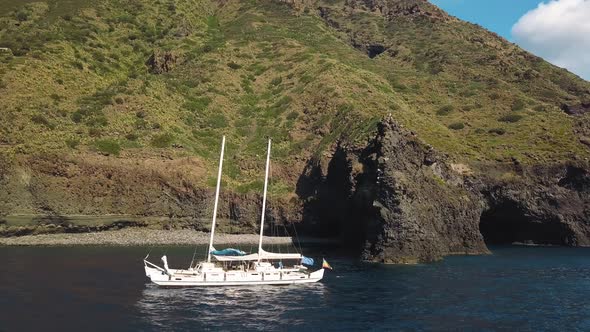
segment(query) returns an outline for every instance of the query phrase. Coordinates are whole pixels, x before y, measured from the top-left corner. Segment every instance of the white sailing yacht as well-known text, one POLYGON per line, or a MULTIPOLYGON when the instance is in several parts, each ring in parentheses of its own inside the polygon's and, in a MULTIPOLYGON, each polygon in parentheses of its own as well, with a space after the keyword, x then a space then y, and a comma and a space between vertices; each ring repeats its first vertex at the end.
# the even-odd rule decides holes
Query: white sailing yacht
POLYGON ((211 232, 206 261, 201 262, 193 266, 192 262, 188 269, 173 269, 168 267, 166 255, 162 257, 163 267, 157 265, 148 261, 148 257, 144 258, 144 265, 146 276, 154 283, 161 286, 226 286, 249 285, 273 285, 311 283, 321 280, 324 274, 324 268, 312 272, 302 264, 313 265, 313 260, 298 253, 276 253, 264 251, 262 247, 270 158, 271 142, 269 138, 266 166, 258 252, 249 254, 237 249, 230 248, 222 250, 216 250, 213 246, 222 170, 225 141, 225 135, 222 139, 221 154, 219 164, 211 232))

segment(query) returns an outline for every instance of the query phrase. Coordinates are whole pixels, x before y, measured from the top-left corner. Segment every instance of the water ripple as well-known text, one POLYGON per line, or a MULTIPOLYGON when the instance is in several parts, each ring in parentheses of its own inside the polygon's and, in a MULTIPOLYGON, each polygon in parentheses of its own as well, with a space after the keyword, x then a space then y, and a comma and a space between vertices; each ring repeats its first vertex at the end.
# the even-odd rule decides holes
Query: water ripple
MULTIPOLYGON (((154 331, 247 330, 292 331, 364 331, 368 330, 441 331, 456 330, 479 331, 590 331, 590 248, 543 248, 503 247, 493 248, 493 256, 450 257, 439 263, 414 266, 388 266, 361 263, 349 258, 329 258, 336 271, 327 271, 323 282, 303 285, 163 289, 146 282, 140 259, 146 253, 144 248, 90 248, 0 248, 3 263, 0 267, 0 331, 62 330, 101 331, 154 331)), ((178 264, 191 255, 194 248, 171 248, 167 254, 173 263, 178 264)))
POLYGON ((327 287, 322 283, 280 286, 220 287, 198 288, 161 288, 148 283, 137 305, 140 315, 144 319, 152 326, 167 327, 174 330, 185 327, 198 328, 213 328, 222 325, 228 329, 241 328, 256 330, 265 330, 270 328, 297 327, 305 322, 305 317, 296 313, 321 308, 327 294, 327 287))

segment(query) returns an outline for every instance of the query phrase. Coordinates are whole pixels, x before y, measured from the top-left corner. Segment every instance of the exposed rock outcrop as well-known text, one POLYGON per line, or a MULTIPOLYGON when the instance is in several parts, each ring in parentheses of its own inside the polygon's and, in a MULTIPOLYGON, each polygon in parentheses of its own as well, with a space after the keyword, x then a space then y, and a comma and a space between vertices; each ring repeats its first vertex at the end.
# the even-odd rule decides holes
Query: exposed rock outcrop
POLYGON ((390 20, 400 16, 409 17, 425 17, 431 19, 441 20, 449 18, 447 17, 449 16, 437 7, 432 5, 426 0, 399 0, 395 1, 387 0, 346 0, 346 6, 356 10, 360 9, 378 13, 390 20))
MULTIPOLYGON (((350 146, 342 142, 331 149, 327 160, 311 159, 300 178, 297 188, 298 198, 272 199, 267 214, 267 234, 298 222, 299 234, 339 238, 343 247, 369 261, 392 263, 410 263, 435 261, 448 254, 482 254, 488 252, 486 244, 520 243, 577 246, 590 244, 590 173, 585 163, 547 166, 525 166, 515 160, 509 164, 480 165, 478 169, 470 169, 465 165, 454 164, 392 120, 384 120, 379 126, 376 137, 365 146, 350 146)), ((47 216, 37 218, 27 227, 12 227, 6 223, 0 225, 0 235, 11 236, 42 233, 99 231, 130 226, 147 226, 141 218, 164 218, 148 225, 166 228, 188 228, 206 231, 209 227, 213 191, 198 181, 205 174, 197 161, 189 159, 163 160, 144 160, 131 156, 126 159, 97 156, 64 157, 55 155, 10 161, 5 158, 0 165, 0 210, 4 214, 35 214, 47 216), (137 218, 101 225, 87 225, 74 223, 67 216, 78 215, 129 215, 137 218)), ((218 216, 220 231, 232 233, 256 233, 260 214, 260 194, 239 194, 226 190, 222 195, 218 216)))
POLYGON ((473 195, 463 184, 462 179, 451 170, 443 158, 393 121, 386 121, 380 125, 378 137, 370 148, 373 152, 366 162, 375 164, 377 176, 375 195, 373 203, 375 213, 367 224, 367 236, 363 256, 366 260, 393 263, 411 263, 437 260, 444 255, 457 253, 470 254, 486 253, 487 249, 478 228, 480 208, 477 196, 473 195))
POLYGON ((476 171, 451 163, 408 131, 390 120, 381 122, 377 138, 366 147, 351 147, 337 146, 327 167, 322 168, 318 161, 310 163, 301 178, 298 193, 304 202, 303 227, 308 233, 324 236, 337 236, 351 249, 357 249, 365 260, 390 263, 409 263, 433 261, 450 254, 479 254, 488 252, 486 244, 506 244, 515 243, 563 245, 567 246, 590 245, 590 173, 585 165, 524 166, 516 161, 498 168, 498 164, 483 166, 476 171))
POLYGON ((590 112, 590 102, 585 102, 583 103, 571 105, 565 104, 561 105, 561 109, 567 114, 570 115, 578 116, 576 115, 582 115, 586 113, 590 112))
POLYGON ((478 196, 470 192, 464 184, 460 175, 454 173, 442 157, 420 141, 410 132, 402 128, 393 121, 389 120, 381 123, 377 137, 366 147, 337 147, 325 172, 317 163, 309 166, 300 181, 299 192, 305 204, 303 224, 307 231, 325 236, 340 236, 343 243, 361 252, 364 260, 391 263, 410 263, 435 261, 450 253, 479 254, 488 252, 478 228, 482 205, 478 196), (303 190, 311 186, 316 190, 303 190))
MULTIPOLYGON (((519 173, 504 181, 500 181, 483 176, 479 179, 480 183, 474 185, 474 189, 480 191, 486 203, 486 208, 481 217, 480 229, 487 243, 508 243, 547 244, 573 246, 590 245, 590 175, 585 165, 564 165, 525 167, 521 168, 519 173)), ((505 174, 516 174, 511 172, 505 174)))
POLYGON ((159 74, 166 73, 172 70, 178 61, 178 57, 175 53, 168 51, 155 50, 146 62, 150 72, 154 74, 159 74))

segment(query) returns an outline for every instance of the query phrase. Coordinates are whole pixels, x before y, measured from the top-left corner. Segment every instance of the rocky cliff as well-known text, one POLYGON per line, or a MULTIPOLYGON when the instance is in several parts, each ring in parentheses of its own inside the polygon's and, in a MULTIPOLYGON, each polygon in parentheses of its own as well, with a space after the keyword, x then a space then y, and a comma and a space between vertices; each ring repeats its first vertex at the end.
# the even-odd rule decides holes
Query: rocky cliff
POLYGON ((417 138, 391 121, 387 121, 380 125, 378 137, 369 149, 374 152, 367 156, 366 162, 373 163, 376 170, 375 196, 373 201, 374 215, 368 220, 366 246, 363 256, 365 259, 384 262, 415 262, 436 260, 447 254, 478 254, 488 252, 478 228, 481 207, 477 198, 463 183, 463 179, 450 168, 450 164, 429 147, 420 142, 417 138))
MULTIPOLYGON (((588 165, 584 162, 537 166, 523 166, 515 160, 508 164, 481 165, 475 173, 465 165, 456 164, 419 140, 416 135, 389 118, 380 124, 376 138, 362 149, 337 147, 323 181, 316 175, 322 171, 315 170, 318 190, 311 201, 309 214, 320 219, 309 223, 317 226, 312 232, 327 233, 326 228, 340 234, 343 240, 358 247, 364 259, 381 262, 406 263, 433 261, 450 254, 482 254, 488 252, 486 244, 539 244, 575 246, 588 245, 590 230, 588 215, 590 206, 588 165)), ((309 182, 310 171, 304 179, 309 182)))
MULTIPOLYGON (((449 254, 488 254, 486 244, 506 244, 513 243, 565 245, 569 246, 590 245, 590 195, 590 176, 584 163, 530 167, 521 165, 515 160, 509 164, 480 165, 476 174, 465 165, 455 164, 389 117, 379 124, 376 136, 365 145, 335 145, 325 163, 315 159, 310 160, 298 180, 297 196, 272 198, 268 210, 268 235, 279 227, 296 228, 304 235, 340 238, 342 246, 366 260, 389 263, 410 263, 435 261, 449 254)), ((0 225, 4 235, 21 235, 35 233, 97 231, 121 227, 140 226, 208 229, 213 190, 198 188, 198 162, 188 159, 171 160, 160 162, 152 160, 134 161, 123 165, 106 157, 84 160, 54 156, 33 158, 14 165, 3 163, 1 205, 3 211, 26 210, 38 212, 32 224, 17 226, 0 225), (91 227, 87 225, 80 226, 67 220, 77 215, 122 215, 140 217, 133 222, 125 222, 126 217, 114 217, 111 224, 91 227), (154 217, 161 217, 155 224, 144 221, 154 217)), ((255 233, 260 213, 260 194, 240 194, 230 191, 222 194, 219 214, 221 231, 255 233)))
POLYGON ((4 236, 43 232, 77 232, 130 226, 207 229, 211 213, 218 147, 222 134, 228 138, 219 226, 226 232, 255 232, 259 218, 266 137, 274 138, 268 233, 295 227, 307 235, 339 238, 344 247, 366 260, 396 263, 432 261, 447 255, 487 253, 485 243, 533 243, 571 245, 588 245, 588 175, 590 155, 590 84, 478 26, 458 20, 425 0, 367 0, 225 1, 189 0, 152 2, 145 0, 73 1, 66 7, 51 0, 0 7, 0 204, 0 230, 4 236), (79 222, 78 216, 109 216, 109 222, 79 222))

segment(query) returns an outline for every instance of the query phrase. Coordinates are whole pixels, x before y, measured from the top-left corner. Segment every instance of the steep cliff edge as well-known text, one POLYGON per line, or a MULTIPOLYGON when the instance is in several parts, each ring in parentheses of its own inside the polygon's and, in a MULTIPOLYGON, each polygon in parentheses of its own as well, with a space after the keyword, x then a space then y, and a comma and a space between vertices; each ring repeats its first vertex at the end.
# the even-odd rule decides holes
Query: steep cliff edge
POLYGON ((305 204, 302 225, 310 233, 338 237, 348 246, 357 250, 365 260, 390 263, 409 263, 434 261, 450 254, 488 254, 487 244, 510 244, 514 243, 544 245, 585 246, 590 244, 590 176, 586 162, 536 166, 522 165, 515 159, 512 163, 479 165, 479 169, 471 170, 467 165, 457 164, 418 139, 416 135, 389 118, 379 124, 377 136, 366 146, 336 146, 329 163, 323 167, 320 163, 311 163, 300 179, 300 194, 305 204))
MULTIPOLYGON (((390 118, 379 123, 376 136, 365 145, 336 144, 326 160, 311 159, 298 179, 297 197, 272 197, 268 210, 267 234, 271 234, 271 227, 295 227, 304 235, 339 238, 341 246, 365 260, 388 263, 432 262, 450 254, 488 254, 486 244, 507 244, 512 243, 561 245, 570 246, 590 245, 590 174, 584 162, 546 166, 523 166, 515 160, 509 164, 480 165, 479 169, 472 171, 465 165, 453 164, 451 160, 420 140, 416 135, 390 118)), ((202 186, 198 161, 184 158, 158 162, 151 160, 135 160, 124 165, 107 157, 96 157, 90 159, 62 158, 55 156, 28 160, 9 167, 10 163, 3 162, 1 184, 5 190, 0 195, 0 208, 4 211, 23 211, 45 215, 24 226, 0 225, 4 236, 38 233, 100 231, 114 228, 151 225, 140 219, 162 218, 150 227, 208 229, 212 205, 212 190, 202 186), (68 222, 70 216, 79 215, 126 215, 138 217, 136 222, 115 222, 109 225, 91 227, 68 222)), ((237 233, 255 233, 260 212, 260 194, 241 194, 226 189, 222 196, 219 215, 221 231, 237 233)))
POLYGON ((449 164, 431 148, 422 143, 413 135, 399 127, 394 121, 386 121, 380 125, 378 137, 370 148, 374 153, 365 161, 375 163, 377 174, 374 203, 375 215, 368 220, 366 246, 363 257, 368 260, 384 262, 407 263, 430 261, 436 260, 447 254, 477 254, 486 253, 487 249, 478 228, 479 218, 481 208, 477 196, 473 194, 463 185, 461 177, 452 171, 449 164))
POLYGON ((228 137, 219 224, 227 232, 255 232, 259 216, 264 152, 267 135, 274 139, 268 230, 293 225, 308 235, 340 238, 342 245, 367 260, 386 262, 432 261, 451 253, 486 253, 485 243, 540 243, 570 245, 588 245, 588 161, 590 157, 590 84, 478 26, 456 19, 425 0, 294 0, 226 1, 190 0, 167 1, 75 0, 65 7, 50 0, 0 7, 0 221, 0 231, 5 235, 45 232, 73 232, 133 226, 209 229, 218 145, 222 135, 228 137), (124 215, 131 221, 92 225, 75 222, 73 215, 124 215), (14 215, 33 215, 29 222, 14 222, 14 215), (157 218, 153 224, 138 219, 157 218))
POLYGON ((379 135, 371 148, 375 153, 377 173, 375 196, 373 205, 377 211, 367 224, 366 248, 363 255, 364 259, 399 263, 435 260, 446 254, 475 254, 488 252, 485 244, 509 244, 514 243, 547 245, 584 246, 590 245, 590 176, 586 162, 538 166, 523 166, 516 161, 499 172, 497 165, 479 170, 478 175, 460 175, 455 169, 461 168, 446 160, 390 120, 380 126, 379 135))

